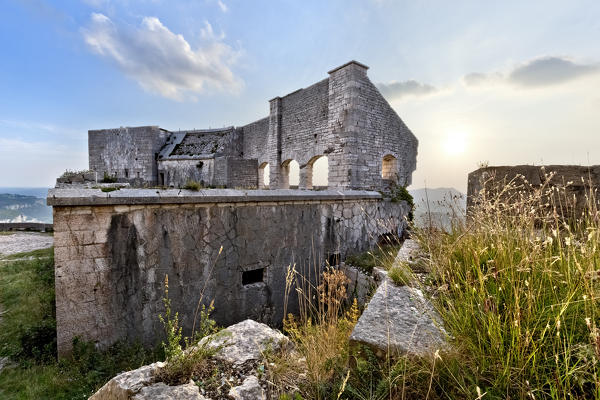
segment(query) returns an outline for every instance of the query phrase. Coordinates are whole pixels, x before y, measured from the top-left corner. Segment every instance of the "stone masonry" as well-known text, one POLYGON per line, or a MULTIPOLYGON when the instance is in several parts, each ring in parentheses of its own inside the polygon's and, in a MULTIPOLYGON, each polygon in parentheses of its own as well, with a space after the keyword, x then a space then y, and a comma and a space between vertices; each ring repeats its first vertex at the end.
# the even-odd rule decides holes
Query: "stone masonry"
POLYGON ((326 260, 337 259, 372 248, 381 235, 402 232, 409 209, 405 202, 395 203, 383 200, 379 193, 364 191, 251 190, 211 189, 198 192, 176 190, 124 189, 108 193, 95 189, 54 189, 49 192, 48 202, 54 208, 56 300, 58 347, 60 356, 70 353, 73 338, 78 336, 103 348, 120 339, 139 339, 147 345, 155 344, 161 331, 158 315, 164 311, 162 303, 164 278, 168 274, 170 297, 188 335, 192 326, 198 302, 215 304, 214 318, 223 326, 249 318, 275 326, 280 325, 286 312, 297 312, 297 298, 295 292, 286 300, 286 275, 289 267, 294 265, 299 272, 312 279, 319 273, 326 260))
POLYGON ((210 186, 257 188, 259 170, 268 167, 270 175, 269 189, 289 188, 289 167, 292 160, 298 161, 300 168, 300 189, 312 189, 313 163, 321 157, 328 157, 328 187, 342 189, 383 190, 392 183, 407 187, 411 182, 411 176, 416 167, 417 140, 367 76, 368 67, 354 60, 330 71, 328 78, 282 97, 276 97, 269 101, 269 116, 241 127, 173 132, 155 127, 126 128, 89 131, 90 168, 102 177, 107 174, 136 186, 153 186, 182 187, 190 180, 196 180, 210 186), (236 180, 228 171, 237 169, 236 180))

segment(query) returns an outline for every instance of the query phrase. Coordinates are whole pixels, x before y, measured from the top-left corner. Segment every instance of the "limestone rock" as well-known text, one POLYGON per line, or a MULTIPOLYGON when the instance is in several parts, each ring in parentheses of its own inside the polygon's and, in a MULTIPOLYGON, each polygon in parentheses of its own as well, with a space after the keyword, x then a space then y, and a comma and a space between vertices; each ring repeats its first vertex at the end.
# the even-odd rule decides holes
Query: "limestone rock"
POLYGON ((153 383, 158 370, 164 366, 163 362, 159 362, 144 366, 132 371, 124 372, 112 379, 94 394, 90 398, 90 400, 127 400, 140 391, 144 387, 153 383))
POLYGON ((9 365, 10 365, 10 359, 7 357, 0 357, 0 372, 6 367, 9 365))
POLYGON ((405 286, 399 287, 395 285, 389 280, 385 280, 379 287, 355 327, 350 337, 351 345, 364 344, 372 348, 378 356, 382 356, 389 352, 393 354, 408 354, 421 356, 429 354, 444 346, 445 333, 441 325, 440 317, 423 295, 420 290, 405 286))
POLYGON ((222 347, 214 357, 220 359, 230 362, 236 366, 250 360, 258 360, 262 358, 262 353, 269 349, 276 350, 282 347, 291 345, 288 338, 277 330, 271 328, 264 324, 249 319, 233 325, 213 335, 208 345, 213 348, 222 347))
POLYGON ((376 279, 364 273, 354 266, 341 262, 339 268, 346 276, 349 280, 347 291, 350 298, 355 297, 357 300, 359 306, 364 306, 373 290, 377 285, 376 279))
POLYGON ((262 400, 266 399, 265 393, 261 386, 260 386, 258 378, 255 376, 250 376, 245 379, 242 385, 232 388, 228 393, 233 399, 238 400, 262 400))
POLYGON ((200 394, 199 389, 193 382, 184 385, 174 386, 169 386, 161 382, 149 386, 143 387, 131 400, 206 400, 206 398, 200 394))

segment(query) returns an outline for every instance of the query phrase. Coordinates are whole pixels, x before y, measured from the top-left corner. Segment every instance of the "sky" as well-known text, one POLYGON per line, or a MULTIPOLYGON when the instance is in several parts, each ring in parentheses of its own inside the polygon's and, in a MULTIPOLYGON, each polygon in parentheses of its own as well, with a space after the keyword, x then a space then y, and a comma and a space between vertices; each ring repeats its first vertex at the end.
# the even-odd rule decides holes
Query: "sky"
POLYGON ((353 59, 370 66, 368 75, 419 140, 418 158, 412 188, 454 187, 465 192, 468 173, 480 165, 547 164, 600 164, 600 3, 596 1, 478 1, 306 0, 255 1, 239 0, 83 0, 79 1, 1 0, 0 11, 0 186, 52 186, 62 171, 87 169, 87 130, 126 126, 157 125, 170 130, 243 125, 268 115, 268 100, 325 79, 329 70, 353 59))

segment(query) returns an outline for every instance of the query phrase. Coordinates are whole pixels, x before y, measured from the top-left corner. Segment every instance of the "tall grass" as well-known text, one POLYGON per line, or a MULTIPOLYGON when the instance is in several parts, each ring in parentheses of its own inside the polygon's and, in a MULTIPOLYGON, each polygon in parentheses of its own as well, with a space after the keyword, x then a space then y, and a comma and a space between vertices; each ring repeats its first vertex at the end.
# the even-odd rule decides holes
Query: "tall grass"
POLYGON ((600 377, 598 360, 600 356, 600 248, 599 243, 600 221, 595 192, 588 192, 584 213, 574 212, 576 199, 568 196, 567 187, 548 186, 549 176, 541 187, 533 187, 525 183, 510 182, 499 191, 483 192, 471 211, 467 222, 455 224, 451 233, 427 229, 418 231, 416 235, 422 246, 430 253, 433 276, 439 289, 435 302, 450 335, 454 353, 442 355, 442 360, 433 376, 434 397, 452 398, 521 399, 565 399, 569 398, 600 399, 600 377))

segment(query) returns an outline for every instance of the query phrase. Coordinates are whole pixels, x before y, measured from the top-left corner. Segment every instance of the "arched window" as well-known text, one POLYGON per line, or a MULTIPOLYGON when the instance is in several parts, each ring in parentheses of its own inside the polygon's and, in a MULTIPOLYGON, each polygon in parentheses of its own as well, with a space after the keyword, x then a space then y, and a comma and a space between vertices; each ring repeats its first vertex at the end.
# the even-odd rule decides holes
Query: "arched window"
POLYGON ((259 189, 262 189, 269 188, 270 180, 270 172, 269 163, 265 162, 259 166, 258 175, 258 185, 259 189))
POLYGON ((329 169, 328 164, 328 160, 327 156, 318 156, 311 159, 308 164, 307 179, 309 187, 308 188, 316 189, 319 188, 328 188, 328 175, 329 169))
POLYGON ((290 188, 297 188, 299 184, 299 163, 295 160, 291 159, 283 162, 282 167, 281 188, 287 189, 290 188))
POLYGON ((390 180, 396 182, 397 182, 398 178, 398 166, 396 157, 389 154, 383 157, 382 168, 382 178, 386 180, 390 180))

